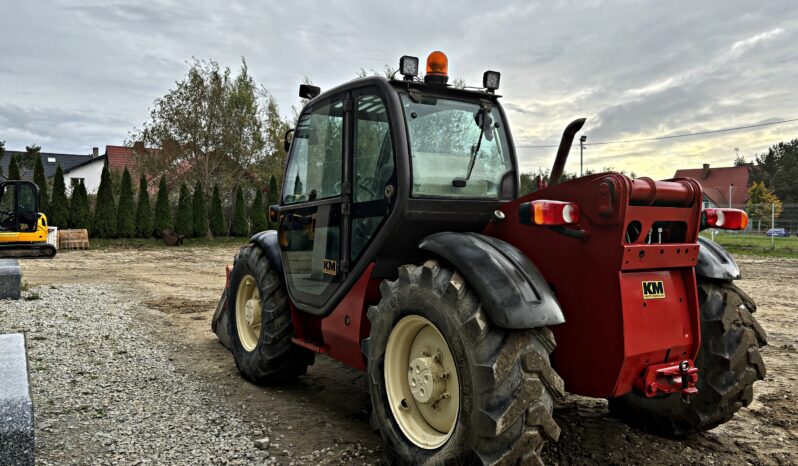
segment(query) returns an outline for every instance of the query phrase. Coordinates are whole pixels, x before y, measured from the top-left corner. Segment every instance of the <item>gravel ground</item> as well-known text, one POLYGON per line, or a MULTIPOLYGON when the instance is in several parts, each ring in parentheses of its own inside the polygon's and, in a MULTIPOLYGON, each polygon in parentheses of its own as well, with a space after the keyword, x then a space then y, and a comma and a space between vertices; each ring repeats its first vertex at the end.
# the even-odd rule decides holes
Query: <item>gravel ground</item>
MULTIPOLYGON (((274 420, 265 410, 261 422, 243 422, 237 411, 244 408, 219 406, 214 388, 175 368, 169 353, 176 348, 170 342, 156 339, 137 322, 139 315, 153 312, 114 286, 49 285, 36 287, 23 294, 25 299, 15 302, 5 301, 0 304, 0 329, 4 332, 24 332, 27 336, 37 431, 37 463, 42 464, 236 464, 317 463, 330 457, 332 449, 318 450, 296 459, 290 457, 293 445, 285 444, 268 428, 261 428, 274 420), (270 438, 261 448, 255 448, 254 439, 270 438)), ((351 457, 361 456, 356 445, 343 453, 351 457)), ((342 459, 342 453, 335 451, 335 459, 342 459)))
MULTIPOLYGON (((210 331, 210 319, 224 283, 224 269, 237 247, 65 252, 52 260, 21 260, 23 275, 32 288, 23 294, 31 300, 0 301, 0 333, 19 331, 27 333, 36 417, 37 458, 41 464, 384 464, 380 438, 370 430, 367 413, 369 402, 363 388, 365 375, 322 355, 296 384, 260 388, 241 379, 231 356, 210 331), (255 447, 255 439, 270 438, 265 451, 255 447)), ((755 401, 728 422, 711 431, 681 439, 666 439, 628 428, 609 415, 604 400, 570 396, 555 408, 555 418, 562 429, 559 443, 547 445, 542 454, 546 464, 741 464, 764 465, 798 464, 798 316, 795 305, 798 286, 798 260, 739 257, 744 279, 737 283, 758 302, 757 318, 769 334, 769 346, 761 351, 769 371, 766 379, 754 385, 755 401)))

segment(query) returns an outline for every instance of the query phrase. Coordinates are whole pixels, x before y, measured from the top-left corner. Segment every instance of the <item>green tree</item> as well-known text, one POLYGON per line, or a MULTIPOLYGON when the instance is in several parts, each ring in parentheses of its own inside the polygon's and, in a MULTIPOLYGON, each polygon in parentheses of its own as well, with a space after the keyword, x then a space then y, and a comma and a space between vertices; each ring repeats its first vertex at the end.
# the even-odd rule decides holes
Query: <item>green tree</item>
POLYGON ((59 162, 57 166, 53 181, 53 190, 51 199, 49 203, 48 210, 44 212, 47 217, 49 225, 65 228, 69 226, 69 200, 66 194, 66 189, 64 180, 63 170, 59 162))
POLYGON ((116 228, 117 224, 116 207, 113 191, 111 176, 107 163, 105 163, 102 170, 100 184, 98 189, 92 225, 94 235, 103 238, 111 238, 116 236, 116 228))
POLYGON ((770 147, 766 153, 761 154, 756 157, 756 164, 751 170, 751 182, 763 182, 765 186, 775 194, 777 198, 786 203, 798 203, 798 155, 798 138, 788 142, 780 142, 770 147))
POLYGON ((256 189, 256 194, 250 209, 250 223, 252 227, 253 233, 255 233, 267 230, 269 227, 266 212, 263 201, 263 194, 261 189, 256 189))
MULTIPOLYGON (((0 163, 5 155, 6 150, 5 149, 5 141, 3 140, 1 141, 0 142, 0 163)), ((2 175, 2 164, 0 164, 0 175, 2 175)))
POLYGON ((780 218, 782 211, 782 204, 778 197, 761 182, 754 182, 749 189, 748 194, 747 209, 750 216, 757 221, 757 229, 760 230, 764 222, 766 228, 771 228, 771 219, 774 214, 775 207, 775 218, 780 218))
POLYGON ((263 106, 261 92, 249 73, 246 62, 243 58, 237 74, 232 74, 229 68, 221 68, 217 62, 195 60, 190 66, 186 75, 163 97, 156 99, 147 122, 130 136, 132 140, 142 142, 145 147, 157 148, 157 151, 142 151, 136 156, 145 173, 167 173, 180 167, 187 180, 201 181, 205 187, 217 182, 232 187, 248 169, 266 156, 263 120, 261 116, 263 106))
POLYGON ((169 196, 167 183, 165 178, 163 175, 160 180, 156 201, 154 219, 154 235, 161 238, 162 230, 171 229, 172 225, 172 221, 171 210, 169 202, 169 196))
POLYGON ((196 237, 205 237, 208 233, 208 214, 205 197, 203 186, 201 182, 197 181, 195 185, 194 190, 192 205, 193 235, 196 237))
POLYGON ((69 227, 76 229, 88 229, 90 225, 90 209, 87 191, 84 183, 81 181, 72 188, 69 204, 69 227))
POLYGON ((122 238, 130 238, 136 236, 135 215, 134 198, 131 175, 126 167, 121 178, 119 202, 117 210, 117 235, 122 238))
POLYGON ((231 224, 231 236, 246 236, 248 233, 248 228, 244 196, 242 187, 239 185, 236 190, 235 203, 234 202, 233 218, 231 224))
MULTIPOLYGON (((268 207, 279 204, 279 192, 277 182, 275 175, 271 175, 269 182, 268 201, 268 207)), ((268 222, 271 229, 276 229, 277 225, 269 218, 268 222)))
POLYGON ((187 184, 184 181, 181 185, 179 192, 178 205, 175 215, 175 220, 174 229, 175 233, 191 237, 193 235, 192 202, 192 198, 189 192, 187 184))
POLYGON ((47 180, 45 176, 43 164, 40 157, 36 157, 33 180, 36 185, 38 186, 40 195, 40 211, 47 214, 49 207, 49 203, 50 199, 47 180))
POLYGON ((215 236, 222 236, 226 234, 226 223, 224 217, 223 209, 218 185, 214 185, 210 210, 209 213, 209 225, 211 233, 215 236))
POLYGON ((16 155, 12 155, 11 159, 9 163, 8 172, 8 180, 17 180, 21 179, 19 167, 16 155))
POLYGON ((153 223, 152 212, 148 190, 148 185, 145 174, 141 174, 136 211, 135 224, 137 237, 144 238, 151 236, 153 229, 153 223))

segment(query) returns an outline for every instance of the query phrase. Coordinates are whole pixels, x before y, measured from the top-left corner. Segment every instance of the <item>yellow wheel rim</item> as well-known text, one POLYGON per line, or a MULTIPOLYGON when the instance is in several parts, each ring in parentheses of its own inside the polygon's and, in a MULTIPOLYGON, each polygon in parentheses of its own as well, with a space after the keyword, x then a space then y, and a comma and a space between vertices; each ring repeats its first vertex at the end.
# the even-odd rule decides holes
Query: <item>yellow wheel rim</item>
POLYGON ((236 326, 239 339, 244 349, 249 352, 253 351, 256 347, 259 340, 261 328, 261 303, 256 281, 252 275, 246 275, 239 284, 236 296, 236 326))
POLYGON ((444 338, 435 325, 425 318, 417 315, 403 317, 396 325, 389 336, 386 349, 384 375, 387 394, 391 411, 401 430, 412 443, 421 448, 434 449, 446 443, 453 433, 458 418, 460 406, 460 390, 458 376, 453 356, 444 338))

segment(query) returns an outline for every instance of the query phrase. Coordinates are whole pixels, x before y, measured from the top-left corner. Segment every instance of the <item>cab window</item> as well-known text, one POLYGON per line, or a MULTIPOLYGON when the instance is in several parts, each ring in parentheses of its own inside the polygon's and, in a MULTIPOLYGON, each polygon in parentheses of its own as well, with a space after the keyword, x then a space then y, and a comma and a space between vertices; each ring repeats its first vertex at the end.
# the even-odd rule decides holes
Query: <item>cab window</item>
POLYGON ((292 142, 291 153, 283 189, 283 204, 290 204, 312 201, 341 195, 342 159, 343 104, 341 100, 336 100, 322 104, 301 116, 297 124, 292 142))
POLYGON ((481 108, 479 103, 425 96, 418 103, 405 94, 402 100, 409 136, 412 171, 412 196, 417 197, 443 197, 500 199, 502 179, 512 168, 512 160, 507 139, 506 125, 498 108, 494 106, 484 115, 479 115, 481 108), (467 179, 464 186, 455 186, 455 178, 467 179), (487 118, 488 124, 481 125, 477 122, 487 118))

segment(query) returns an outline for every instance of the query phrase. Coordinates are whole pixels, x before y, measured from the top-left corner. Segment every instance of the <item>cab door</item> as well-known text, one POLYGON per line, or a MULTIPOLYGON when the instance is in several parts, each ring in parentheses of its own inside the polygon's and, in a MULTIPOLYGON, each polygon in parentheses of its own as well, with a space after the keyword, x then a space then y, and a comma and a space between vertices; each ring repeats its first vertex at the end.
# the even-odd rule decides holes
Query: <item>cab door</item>
POLYGON ((348 268, 348 251, 349 223, 343 219, 348 213, 345 207, 349 204, 350 190, 345 182, 345 167, 347 148, 347 134, 351 125, 351 110, 346 104, 349 95, 345 93, 324 100, 305 108, 297 123, 284 176, 279 223, 279 234, 284 272, 291 296, 297 305, 309 311, 323 307, 345 278, 348 268))

